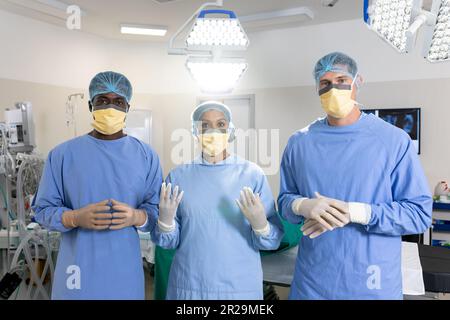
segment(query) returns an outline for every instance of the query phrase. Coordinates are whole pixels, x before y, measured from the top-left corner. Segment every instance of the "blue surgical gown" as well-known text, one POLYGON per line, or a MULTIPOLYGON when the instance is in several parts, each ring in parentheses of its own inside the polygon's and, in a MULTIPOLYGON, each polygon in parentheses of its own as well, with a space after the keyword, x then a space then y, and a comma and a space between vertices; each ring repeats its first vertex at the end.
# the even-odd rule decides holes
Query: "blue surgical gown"
POLYGON ((85 135, 66 142, 58 146, 49 153, 33 208, 36 221, 45 227, 62 233, 52 291, 52 299, 145 299, 144 278, 138 233, 136 227, 129 227, 119 230, 89 230, 80 228, 66 229, 60 220, 64 211, 81 208, 108 199, 115 199, 133 207, 146 210, 148 217, 146 225, 142 227, 142 231, 150 231, 155 226, 158 213, 159 196, 162 174, 158 156, 149 146, 130 136, 110 141, 97 139, 89 135, 85 135), (79 274, 80 287, 75 286, 79 274))
POLYGON ((281 183, 278 204, 283 216, 292 223, 303 223, 303 218, 294 214, 291 207, 294 200, 300 197, 314 198, 314 192, 318 192, 325 196, 350 202, 363 202, 371 205, 372 215, 368 225, 351 224, 324 234, 314 239, 303 237, 300 241, 294 277, 289 299, 402 299, 401 248, 401 235, 422 233, 431 225, 432 199, 416 150, 407 134, 403 131, 372 115, 363 113, 359 121, 349 126, 337 127, 329 126, 326 119, 320 119, 304 129, 297 132, 290 138, 284 153, 281 166, 281 183))
POLYGON ((156 225, 152 237, 156 244, 165 248, 177 249, 171 266, 166 299, 171 300, 206 300, 263 299, 263 277, 259 250, 273 250, 278 248, 283 235, 283 229, 280 218, 276 212, 274 200, 266 178, 262 170, 255 164, 233 155, 216 164, 211 164, 200 158, 188 164, 179 166, 170 172, 166 180, 174 185, 178 185, 185 193, 177 212, 174 232, 162 233, 156 225), (246 185, 256 193, 260 193, 270 225, 270 234, 263 236, 255 233, 235 202, 239 198, 240 192, 246 185))

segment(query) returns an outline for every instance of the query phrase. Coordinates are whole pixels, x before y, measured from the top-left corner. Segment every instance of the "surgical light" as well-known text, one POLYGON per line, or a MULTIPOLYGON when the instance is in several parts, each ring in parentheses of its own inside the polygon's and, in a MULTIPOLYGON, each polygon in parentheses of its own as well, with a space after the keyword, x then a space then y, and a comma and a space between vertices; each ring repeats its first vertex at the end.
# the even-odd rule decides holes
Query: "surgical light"
POLYGON ((200 58, 188 58, 186 65, 189 71, 200 87, 203 92, 214 94, 223 94, 231 92, 247 69, 248 65, 244 59, 224 59, 215 61, 210 59, 200 58))
POLYGON ((413 34, 407 32, 415 21, 414 20, 421 8, 422 2, 421 0, 375 0, 369 11, 370 22, 369 24, 374 31, 382 38, 392 46, 400 53, 406 53, 412 48, 414 41, 412 38, 413 34))
POLYGON ((394 47, 401 53, 408 53, 413 49, 416 36, 419 30, 423 26, 425 33, 425 44, 423 50, 423 56, 430 62, 441 62, 450 60, 450 0, 432 0, 431 10, 428 8, 431 1, 427 1, 425 10, 423 0, 372 0, 364 0, 364 19, 367 24, 386 41, 394 47))
POLYGON ((216 2, 204 3, 175 33, 170 39, 168 53, 171 55, 188 55, 186 67, 193 78, 198 84, 202 92, 208 94, 220 94, 231 93, 238 82, 246 71, 248 67, 246 60, 241 57, 241 53, 249 47, 249 40, 235 13, 229 10, 215 9, 206 9, 210 7, 223 7, 223 0, 216 0, 216 2), (175 39, 182 34, 187 34, 182 47, 175 47, 175 39))
POLYGON ((202 10, 192 27, 192 28, 186 40, 187 48, 193 50, 204 50, 213 47, 217 47, 234 50, 245 50, 249 44, 248 38, 234 12, 226 10, 202 10), (218 14, 227 15, 227 18, 210 18, 206 16, 213 14, 218 14))
POLYGON ((428 34, 427 39, 427 43, 425 49, 425 56, 429 62, 441 62, 450 60, 450 0, 434 0, 432 8, 432 13, 437 14, 436 23, 432 26, 427 27, 428 34))

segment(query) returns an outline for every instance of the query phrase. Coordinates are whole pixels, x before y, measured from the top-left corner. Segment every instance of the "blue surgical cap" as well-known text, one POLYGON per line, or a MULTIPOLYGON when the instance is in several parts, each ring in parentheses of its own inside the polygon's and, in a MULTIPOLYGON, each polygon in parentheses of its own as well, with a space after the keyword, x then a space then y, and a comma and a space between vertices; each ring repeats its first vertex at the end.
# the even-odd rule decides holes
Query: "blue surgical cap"
POLYGON ((197 107, 192 114, 191 118, 192 122, 192 132, 194 135, 198 135, 197 128, 197 124, 200 120, 201 122, 202 115, 206 112, 210 110, 216 110, 223 113, 225 117, 225 118, 229 123, 229 128, 234 128, 233 124, 232 123, 232 117, 231 110, 225 105, 219 102, 215 101, 208 101, 203 103, 198 106, 197 107))
POLYGON ((129 80, 123 75, 119 73, 109 71, 97 74, 91 81, 89 88, 90 100, 92 101, 97 95, 110 93, 114 93, 123 97, 127 100, 128 104, 130 102, 132 95, 132 86, 129 80))
POLYGON ((328 72, 332 72, 345 74, 349 76, 353 79, 355 78, 358 72, 358 68, 357 64, 354 59, 343 53, 339 52, 333 52, 321 58, 316 64, 314 71, 314 77, 317 84, 322 76, 328 72))

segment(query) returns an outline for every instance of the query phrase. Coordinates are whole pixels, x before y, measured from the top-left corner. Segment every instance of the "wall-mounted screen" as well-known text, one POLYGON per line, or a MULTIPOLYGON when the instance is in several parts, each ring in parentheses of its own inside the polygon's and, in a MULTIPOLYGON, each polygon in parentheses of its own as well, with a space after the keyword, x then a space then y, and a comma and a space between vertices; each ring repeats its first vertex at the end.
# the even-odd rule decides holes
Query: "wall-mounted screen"
POLYGON ((420 141, 421 119, 421 108, 405 108, 403 109, 399 108, 397 109, 373 109, 361 110, 367 113, 371 113, 378 117, 395 126, 402 129, 409 134, 419 155, 420 153, 420 141))

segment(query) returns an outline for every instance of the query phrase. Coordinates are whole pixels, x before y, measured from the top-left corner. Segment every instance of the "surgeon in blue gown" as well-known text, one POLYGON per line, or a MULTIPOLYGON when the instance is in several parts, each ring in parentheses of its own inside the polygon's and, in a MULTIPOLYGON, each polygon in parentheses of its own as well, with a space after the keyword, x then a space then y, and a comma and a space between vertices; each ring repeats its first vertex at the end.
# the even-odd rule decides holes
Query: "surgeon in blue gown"
POLYGON ((48 156, 33 207, 36 221, 45 227, 62 233, 52 291, 52 299, 144 299, 144 275, 137 229, 148 232, 156 225, 160 188, 162 181, 162 173, 158 157, 148 145, 132 137, 125 135, 122 130, 132 94, 131 84, 125 76, 111 71, 95 75, 90 85, 90 107, 93 117, 93 131, 64 143, 51 150, 48 156))
POLYGON ((171 266, 166 299, 200 300, 263 299, 263 279, 260 255, 260 250, 274 250, 278 248, 283 235, 283 229, 268 182, 261 168, 254 164, 228 152, 228 143, 233 139, 234 131, 231 112, 224 104, 210 101, 198 106, 192 116, 194 134, 202 147, 202 156, 187 164, 178 166, 170 172, 161 191, 160 209, 158 222, 152 233, 152 237, 156 244, 167 249, 177 249, 171 266))
POLYGON ((314 73, 322 106, 327 115, 294 134, 289 140, 282 159, 281 170, 281 184, 278 202, 282 215, 292 223, 304 224, 302 230, 305 236, 300 241, 294 277, 289 299, 402 299, 401 246, 401 235, 421 234, 431 225, 432 201, 430 191, 415 148, 408 134, 371 114, 361 112, 356 101, 356 93, 362 81, 355 60, 342 53, 332 53, 317 61, 314 73))

